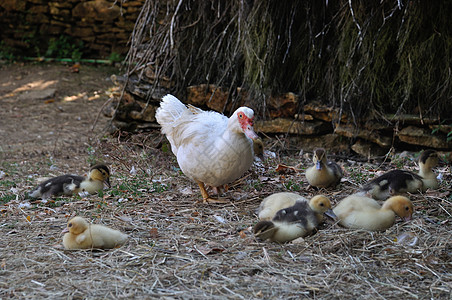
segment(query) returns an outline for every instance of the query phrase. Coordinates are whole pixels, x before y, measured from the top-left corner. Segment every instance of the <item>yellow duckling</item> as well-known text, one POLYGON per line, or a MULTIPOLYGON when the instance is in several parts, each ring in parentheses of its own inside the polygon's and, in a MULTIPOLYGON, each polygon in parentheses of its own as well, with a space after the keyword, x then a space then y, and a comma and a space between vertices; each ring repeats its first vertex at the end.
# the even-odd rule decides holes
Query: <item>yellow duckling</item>
POLYGON ((404 170, 392 170, 387 172, 365 184, 361 189, 362 192, 366 193, 375 199, 383 200, 397 194, 408 193, 417 193, 420 191, 424 191, 428 188, 434 189, 438 188, 438 184, 435 173, 431 170, 438 165, 438 156, 436 151, 432 150, 426 150, 420 155, 419 160, 420 170, 418 174, 404 170))
POLYGON ((323 214, 329 212, 329 215, 335 217, 331 209, 331 204, 328 198, 322 195, 318 195, 312 198, 309 202, 304 198, 299 195, 291 193, 277 193, 266 198, 261 205, 261 210, 259 214, 261 221, 256 224, 253 229, 255 235, 263 240, 269 239, 273 241, 282 243, 291 241, 297 238, 306 236, 312 234, 323 220, 323 214))
POLYGON ((63 237, 63 244, 65 248, 69 250, 80 249, 111 249, 123 245, 127 241, 128 237, 127 235, 117 230, 112 229, 102 225, 90 224, 83 218, 77 216, 68 221, 67 227, 62 231, 66 234, 63 237))
POLYGON ((69 174, 55 177, 47 180, 38 185, 29 195, 33 198, 49 199, 53 196, 66 195, 70 195, 81 192, 87 192, 91 194, 94 194, 103 189, 105 183, 109 188, 110 186, 109 176, 110 178, 110 172, 107 166, 103 165, 96 165, 91 168, 87 177, 69 174))
POLYGON ((324 148, 319 148, 314 151, 313 159, 314 165, 306 170, 306 176, 307 180, 310 185, 315 187, 326 188, 331 186, 335 187, 340 181, 343 175, 342 169, 337 163, 327 160, 324 148))
POLYGON ((412 219, 413 210, 413 206, 410 200, 403 196, 394 196, 385 201, 382 207, 372 198, 354 194, 343 199, 333 210, 335 214, 339 219, 339 224, 345 227, 355 229, 361 229, 373 231, 379 231, 388 229, 394 224, 396 215, 397 215, 406 221, 412 219))

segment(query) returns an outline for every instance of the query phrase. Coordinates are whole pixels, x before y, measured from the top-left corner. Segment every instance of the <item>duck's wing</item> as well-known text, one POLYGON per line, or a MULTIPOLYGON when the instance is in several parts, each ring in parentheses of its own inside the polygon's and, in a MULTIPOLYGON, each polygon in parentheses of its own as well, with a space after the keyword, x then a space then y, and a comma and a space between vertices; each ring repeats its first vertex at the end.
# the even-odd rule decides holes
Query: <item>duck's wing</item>
POLYGON ((300 195, 293 193, 285 192, 276 193, 271 195, 264 198, 256 212, 258 215, 260 220, 271 220, 275 216, 276 212, 280 210, 294 205, 297 201, 308 202, 305 198, 300 195))
POLYGON ((173 129, 172 136, 176 147, 180 147, 182 145, 186 145, 190 144, 195 145, 206 145, 211 146, 210 143, 213 143, 216 139, 221 138, 227 127, 228 118, 216 112, 204 112, 196 114, 188 113, 183 115, 177 124, 173 129))
POLYGON ((277 222, 292 223, 297 223, 308 231, 310 231, 319 225, 315 212, 311 209, 308 202, 299 201, 292 206, 280 210, 274 215, 273 221, 277 222))
POLYGON ((278 229, 272 221, 260 221, 254 226, 253 231, 256 237, 261 238, 259 239, 265 240, 271 238, 275 234, 278 229))
POLYGON ((327 164, 330 169, 332 169, 336 178, 339 178, 339 181, 343 176, 343 171, 341 167, 335 162, 333 161, 329 161, 328 164, 327 164))

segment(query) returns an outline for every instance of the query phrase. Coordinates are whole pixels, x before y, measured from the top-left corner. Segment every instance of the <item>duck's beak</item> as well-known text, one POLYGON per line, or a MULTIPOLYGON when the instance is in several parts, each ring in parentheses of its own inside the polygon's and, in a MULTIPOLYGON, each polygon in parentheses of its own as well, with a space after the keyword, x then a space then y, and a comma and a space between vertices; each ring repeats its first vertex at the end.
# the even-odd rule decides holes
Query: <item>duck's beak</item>
POLYGON ((251 124, 250 126, 248 123, 244 129, 244 134, 245 132, 246 136, 253 140, 255 140, 259 138, 257 134, 255 133, 253 128, 251 124))
POLYGON ((61 232, 61 233, 65 233, 69 232, 68 227, 65 227, 61 232))
POLYGON ((319 170, 323 169, 322 168, 321 163, 320 161, 317 161, 316 165, 316 169, 319 170))
POLYGON ((328 209, 324 214, 333 219, 334 220, 338 219, 338 218, 335 214, 332 209, 328 209))
POLYGON ((108 178, 104 181, 108 188, 111 188, 111 186, 109 178, 108 178))

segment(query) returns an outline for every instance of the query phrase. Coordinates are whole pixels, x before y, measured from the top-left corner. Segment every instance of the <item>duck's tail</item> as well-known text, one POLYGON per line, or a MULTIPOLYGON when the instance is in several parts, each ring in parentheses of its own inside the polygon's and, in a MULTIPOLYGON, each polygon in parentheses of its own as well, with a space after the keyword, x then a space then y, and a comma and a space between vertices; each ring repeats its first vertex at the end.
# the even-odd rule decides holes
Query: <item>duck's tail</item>
POLYGON ((161 101, 160 106, 156 111, 155 115, 157 122, 161 125, 163 130, 165 129, 165 126, 170 125, 175 121, 180 118, 183 112, 187 110, 187 108, 182 102, 172 95, 168 94, 168 95, 164 96, 161 101))

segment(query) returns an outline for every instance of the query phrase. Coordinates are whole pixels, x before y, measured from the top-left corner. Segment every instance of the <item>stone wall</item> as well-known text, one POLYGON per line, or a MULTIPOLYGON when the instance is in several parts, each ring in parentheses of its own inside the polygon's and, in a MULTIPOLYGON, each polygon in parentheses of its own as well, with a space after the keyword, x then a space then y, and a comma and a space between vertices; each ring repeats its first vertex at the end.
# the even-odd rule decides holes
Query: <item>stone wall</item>
MULTIPOLYGON (((282 138, 289 137, 291 142, 290 147, 310 151, 318 147, 323 147, 335 152, 348 152, 352 151, 366 158, 382 156, 393 149, 397 151, 411 150, 434 149, 441 151, 451 157, 452 143, 450 139, 452 128, 452 124, 440 124, 437 119, 422 118, 417 115, 386 115, 377 120, 354 118, 336 109, 314 102, 302 103, 298 95, 291 93, 271 97, 266 100, 268 109, 266 120, 258 115, 254 124, 255 129, 261 136, 282 138)), ((109 104, 103 110, 104 115, 113 119, 111 131, 120 130, 132 131, 159 128, 155 118, 155 112, 162 97, 170 91, 171 82, 162 81, 159 88, 153 90, 152 85, 153 72, 148 71, 143 75, 147 80, 148 84, 137 84, 137 80, 133 78, 128 82, 125 93, 121 99, 120 94, 116 95, 109 104)), ((246 91, 239 91, 243 98, 237 99, 234 108, 228 100, 228 91, 213 85, 201 85, 187 87, 187 97, 181 100, 185 103, 194 105, 207 110, 228 111, 242 105, 250 106, 246 99, 246 91)), ((113 77, 113 81, 122 87, 126 80, 122 78, 113 77)))
POLYGON ((43 55, 46 51, 51 38, 57 39, 63 36, 68 36, 75 42, 83 41, 83 58, 105 58, 113 53, 124 54, 128 51, 127 43, 143 4, 144 0, 127 1, 101 0, 88 1, 82 0, 49 1, 44 0, 0 0, 0 37, 4 47, 8 47, 15 53, 26 56, 34 56, 43 55))

